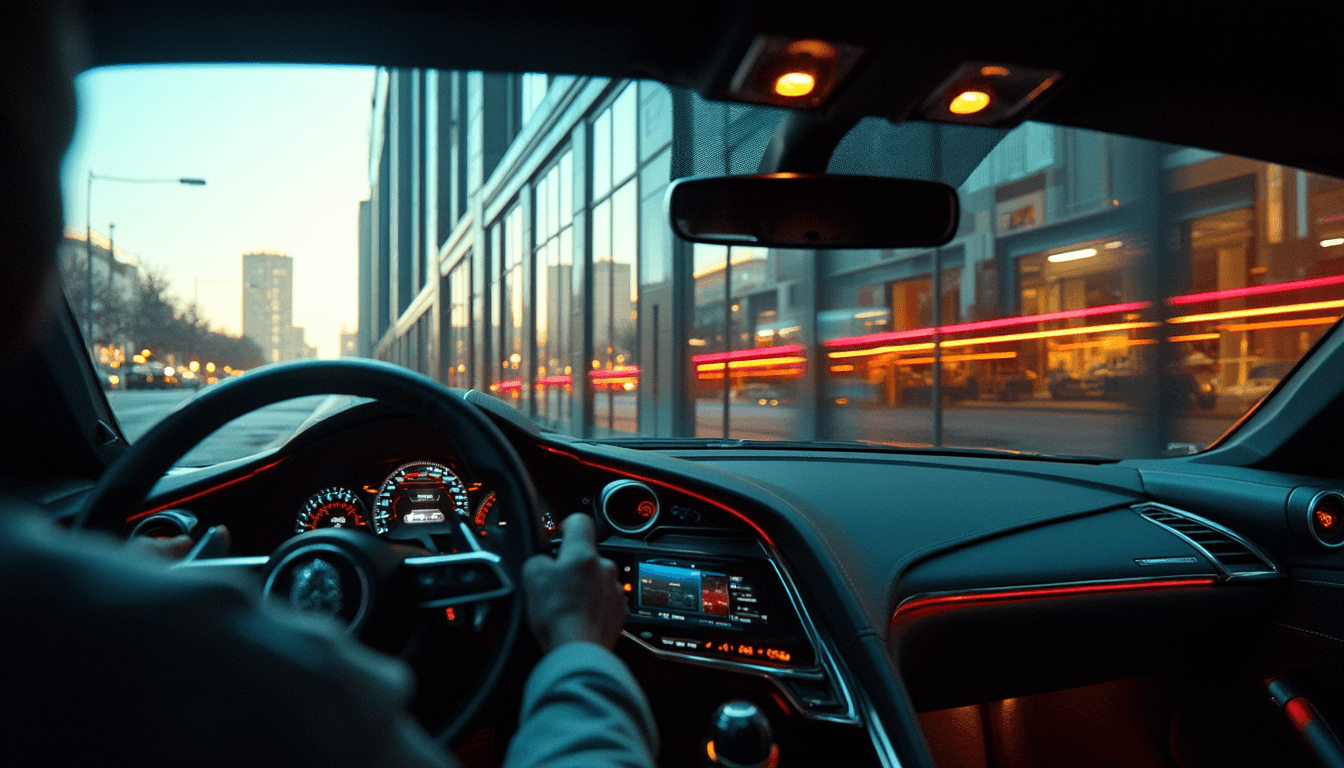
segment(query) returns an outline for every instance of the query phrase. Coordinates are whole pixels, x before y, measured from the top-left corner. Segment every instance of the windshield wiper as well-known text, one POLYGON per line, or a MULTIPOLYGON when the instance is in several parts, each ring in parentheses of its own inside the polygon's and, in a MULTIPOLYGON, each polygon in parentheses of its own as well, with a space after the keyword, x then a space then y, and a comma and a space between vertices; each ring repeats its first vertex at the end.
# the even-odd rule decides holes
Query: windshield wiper
POLYGON ((1113 457, 1051 454, 996 448, 965 448, 906 445, 848 440, 820 440, 816 441, 707 438, 687 438, 618 438, 590 441, 599 443, 646 450, 704 449, 746 449, 869 452, 914 455, 930 455, 1005 458, 1067 462, 1100 463, 1112 463, 1120 460, 1113 457))

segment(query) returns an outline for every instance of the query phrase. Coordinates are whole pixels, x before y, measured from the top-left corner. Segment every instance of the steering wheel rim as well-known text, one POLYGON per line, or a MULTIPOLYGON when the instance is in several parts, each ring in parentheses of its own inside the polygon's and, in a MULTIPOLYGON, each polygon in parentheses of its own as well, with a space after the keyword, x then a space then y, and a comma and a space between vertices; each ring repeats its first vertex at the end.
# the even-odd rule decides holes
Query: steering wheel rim
MULTIPOLYGON (((126 520, 173 464, 209 435, 232 420, 267 405, 299 397, 335 394, 374 398, 429 422, 477 477, 487 480, 496 490, 500 515, 510 520, 510 531, 517 531, 516 551, 504 552, 503 566, 515 585, 520 582, 522 560, 538 550, 540 500, 521 459, 499 429, 480 410, 426 377, 391 364, 370 360, 302 361, 268 366, 221 383, 186 402, 128 448, 100 478, 72 523, 73 528, 88 527, 120 533, 126 520)), ((456 742, 487 701, 514 652, 525 622, 524 601, 516 594, 508 603, 506 620, 476 690, 469 694, 446 726, 437 732, 436 739, 445 746, 456 742)))

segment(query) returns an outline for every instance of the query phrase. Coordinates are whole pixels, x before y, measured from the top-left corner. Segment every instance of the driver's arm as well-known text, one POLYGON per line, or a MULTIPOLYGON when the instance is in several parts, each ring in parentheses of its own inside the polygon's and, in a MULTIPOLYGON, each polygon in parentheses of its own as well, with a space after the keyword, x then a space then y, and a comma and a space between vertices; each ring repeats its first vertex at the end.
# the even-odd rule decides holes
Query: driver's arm
POLYGON ((592 518, 577 513, 564 520, 562 542, 557 558, 539 555, 527 560, 523 572, 529 623, 546 655, 533 671, 525 688, 519 728, 509 747, 505 763, 510 768, 537 766, 653 766, 658 747, 657 729, 646 698, 624 663, 612 653, 627 612, 614 564, 597 553, 592 518))

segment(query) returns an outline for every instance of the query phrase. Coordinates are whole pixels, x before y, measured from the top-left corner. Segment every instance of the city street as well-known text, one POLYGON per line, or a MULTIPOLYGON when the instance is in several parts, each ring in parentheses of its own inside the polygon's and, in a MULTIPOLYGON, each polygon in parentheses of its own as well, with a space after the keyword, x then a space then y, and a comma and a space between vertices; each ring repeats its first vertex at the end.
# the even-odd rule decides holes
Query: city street
MULTIPOLYGON (((177 463, 181 466, 202 466, 247 456, 280 445, 323 402, 324 396, 314 396, 277 403, 230 422, 208 438, 177 463)), ((163 391, 113 391, 105 393, 127 439, 133 443, 147 432, 165 416, 192 398, 197 393, 185 390, 163 391)))
MULTIPOLYGON (((1142 442, 1147 429, 1143 414, 1117 403, 1085 402, 1059 402, 1045 400, 1008 403, 984 401, 944 409, 944 445, 952 447, 993 448, 1072 455, 1143 456, 1142 442)), ((192 451, 179 464, 195 467, 250 455, 280 445, 323 402, 320 396, 278 403, 229 423, 192 451)), ((931 441, 932 411, 927 408, 887 408, 834 407, 830 411, 832 438, 927 446, 931 441)), ((134 442, 162 418, 195 395, 189 391, 113 391, 107 396, 128 439, 134 442)), ((734 401, 731 405, 731 437, 767 440, 794 439, 797 435, 797 410, 790 405, 762 406, 754 402, 734 401)), ((1227 403, 1214 410, 1182 412, 1175 419, 1173 440, 1205 446, 1223 433, 1242 414, 1243 405, 1227 403)), ((721 435, 722 406, 719 401, 701 400, 695 404, 700 435, 721 435)), ((623 393, 613 398, 615 434, 632 432, 635 427, 635 395, 623 393)), ((598 395, 599 426, 609 424, 604 393, 598 395)))

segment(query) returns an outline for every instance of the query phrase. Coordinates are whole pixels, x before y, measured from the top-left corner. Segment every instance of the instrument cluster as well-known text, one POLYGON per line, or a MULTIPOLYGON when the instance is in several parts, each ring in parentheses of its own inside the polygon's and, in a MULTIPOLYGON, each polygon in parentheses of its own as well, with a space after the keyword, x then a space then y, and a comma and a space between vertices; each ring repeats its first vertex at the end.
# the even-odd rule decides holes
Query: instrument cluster
MULTIPOLYGON (((293 528, 295 534, 325 528, 351 528, 394 539, 420 539, 426 536, 458 534, 464 525, 480 538, 508 524, 496 512, 497 494, 476 482, 467 482, 446 464, 424 459, 398 465, 377 487, 367 485, 357 488, 334 486, 321 489, 308 498, 296 515, 293 528)), ((548 518, 542 522, 549 529, 555 526, 548 518)))

